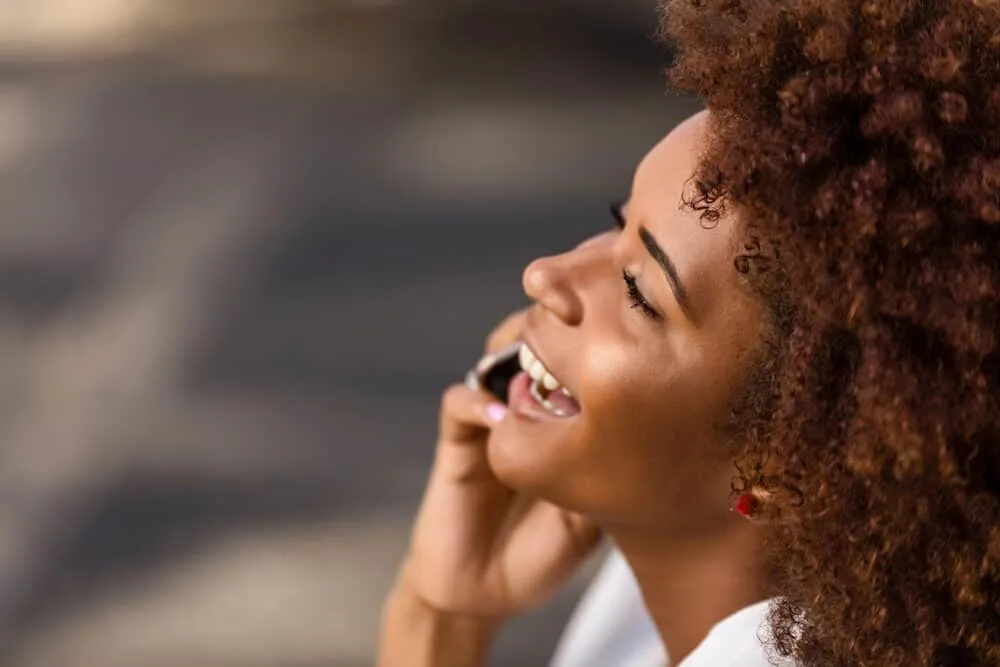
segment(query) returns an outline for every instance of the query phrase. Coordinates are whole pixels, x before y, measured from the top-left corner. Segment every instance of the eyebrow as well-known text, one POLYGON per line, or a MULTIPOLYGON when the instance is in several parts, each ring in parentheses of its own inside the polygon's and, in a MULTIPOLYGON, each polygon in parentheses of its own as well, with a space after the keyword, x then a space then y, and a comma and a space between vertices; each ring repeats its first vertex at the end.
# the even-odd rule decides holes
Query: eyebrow
POLYGON ((676 300, 688 318, 693 320, 693 313, 688 293, 680 279, 676 267, 670 258, 653 236, 645 227, 640 227, 638 231, 641 240, 647 251, 662 269, 676 300))

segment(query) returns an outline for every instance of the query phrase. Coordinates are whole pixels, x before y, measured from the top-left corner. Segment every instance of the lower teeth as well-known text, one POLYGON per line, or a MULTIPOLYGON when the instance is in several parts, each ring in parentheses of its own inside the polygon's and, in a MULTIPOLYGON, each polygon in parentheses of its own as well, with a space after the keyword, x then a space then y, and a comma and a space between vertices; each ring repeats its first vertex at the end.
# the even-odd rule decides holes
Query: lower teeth
POLYGON ((530 394, 535 400, 553 414, 559 417, 566 417, 568 414, 548 401, 547 396, 551 394, 542 384, 541 381, 533 379, 530 388, 530 394))

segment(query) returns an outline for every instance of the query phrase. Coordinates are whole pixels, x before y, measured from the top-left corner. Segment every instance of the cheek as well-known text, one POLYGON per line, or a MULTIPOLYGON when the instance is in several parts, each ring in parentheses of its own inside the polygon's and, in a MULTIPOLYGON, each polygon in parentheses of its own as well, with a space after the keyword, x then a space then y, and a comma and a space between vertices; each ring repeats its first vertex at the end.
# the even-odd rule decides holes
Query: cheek
POLYGON ((715 433, 715 401, 696 355, 684 359, 663 350, 651 351, 625 348, 620 345, 607 348, 594 346, 585 366, 586 374, 582 383, 588 391, 581 450, 585 452, 591 477, 587 485, 591 511, 610 519, 676 524, 679 520, 697 518, 702 496, 725 498, 725 489, 716 488, 718 472, 728 470, 723 454, 725 450, 715 433), (685 508, 676 517, 668 508, 685 508))
POLYGON ((607 409, 608 405, 613 405, 623 390, 627 390, 639 378, 638 350, 629 345, 620 342, 598 340, 585 346, 578 374, 578 390, 581 398, 589 409, 607 409))
POLYGON ((675 380, 669 356, 660 351, 650 351, 650 347, 624 343, 619 339, 608 343, 595 342, 588 346, 579 381, 580 395, 584 405, 583 420, 586 450, 592 466, 618 477, 625 477, 635 468, 650 463, 662 463, 651 459, 671 458, 671 405, 673 401, 671 388, 675 380))
POLYGON ((639 408, 642 416, 648 415, 653 407, 662 401, 676 381, 676 364, 666 342, 659 346, 635 343, 618 335, 590 341, 581 360, 578 382, 578 389, 587 414, 600 423, 618 423, 621 416, 628 416, 639 408))

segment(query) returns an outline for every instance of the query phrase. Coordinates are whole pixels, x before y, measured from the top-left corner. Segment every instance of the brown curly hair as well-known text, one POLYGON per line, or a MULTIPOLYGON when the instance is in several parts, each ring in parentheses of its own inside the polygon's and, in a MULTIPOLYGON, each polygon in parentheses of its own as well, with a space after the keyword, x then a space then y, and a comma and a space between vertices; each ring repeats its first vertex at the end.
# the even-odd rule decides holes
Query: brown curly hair
POLYGON ((774 367, 766 428, 756 427, 736 456, 742 470, 758 470, 767 486, 782 601, 772 611, 775 645, 805 665, 1000 665, 1000 306, 1000 0, 666 0, 662 30, 678 54, 671 72, 676 87, 699 94, 713 113, 712 139, 695 180, 695 204, 709 220, 730 206, 744 217, 756 235, 778 245, 784 287, 795 309, 774 367))

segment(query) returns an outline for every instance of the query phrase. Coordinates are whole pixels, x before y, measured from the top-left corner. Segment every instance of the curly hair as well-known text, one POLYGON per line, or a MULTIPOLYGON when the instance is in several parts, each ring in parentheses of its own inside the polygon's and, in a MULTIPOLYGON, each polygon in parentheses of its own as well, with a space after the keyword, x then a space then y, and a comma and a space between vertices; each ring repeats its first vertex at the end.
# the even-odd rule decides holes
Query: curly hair
POLYGON ((1000 0, 665 0, 662 32, 677 51, 671 74, 677 88, 699 94, 712 113, 712 139, 695 178, 697 206, 710 218, 729 206, 745 218, 755 234, 780 246, 780 268, 795 311, 773 371, 766 429, 757 424, 736 455, 741 470, 757 470, 764 481, 782 598, 771 617, 777 649, 809 666, 1000 665, 1000 156, 1000 0))

